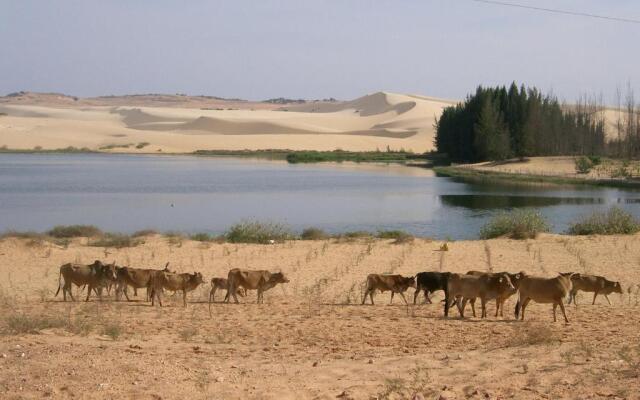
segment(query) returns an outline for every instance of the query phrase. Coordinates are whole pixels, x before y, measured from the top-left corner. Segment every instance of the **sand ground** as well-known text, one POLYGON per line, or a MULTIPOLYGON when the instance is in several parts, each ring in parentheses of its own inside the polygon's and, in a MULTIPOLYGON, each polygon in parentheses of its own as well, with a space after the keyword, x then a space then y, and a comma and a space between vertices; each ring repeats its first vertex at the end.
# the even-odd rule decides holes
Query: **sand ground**
POLYGON ((0 343, 0 398, 162 398, 261 399, 410 398, 419 391, 427 399, 545 399, 640 398, 640 318, 635 300, 611 294, 612 307, 602 297, 592 306, 587 295, 579 296, 579 308, 567 307, 570 324, 553 323, 550 305, 530 305, 525 323, 512 321, 513 298, 507 304, 505 318, 495 318, 493 302, 489 307, 489 318, 443 319, 441 304, 404 306, 399 298, 389 307, 389 293, 378 294, 376 305, 359 306, 363 282, 368 273, 394 272, 407 275, 426 270, 466 271, 470 269, 520 271, 547 276, 570 270, 604 275, 625 285, 640 282, 640 236, 578 237, 543 235, 535 240, 462 241, 450 243, 448 252, 439 251, 441 243, 421 239, 401 245, 381 240, 362 240, 353 242, 299 241, 273 245, 205 244, 189 241, 172 241, 154 235, 137 247, 117 250, 84 246, 81 239, 66 247, 11 238, 0 241, 1 328, 0 343), (135 302, 117 302, 108 297, 103 301, 63 303, 60 296, 54 298, 60 264, 73 261, 87 263, 100 259, 138 267, 163 267, 168 260, 177 271, 200 271, 208 278, 225 275, 230 267, 282 270, 291 281, 266 293, 264 306, 255 304, 255 291, 237 305, 214 303, 210 317, 206 303, 208 284, 189 294, 189 307, 182 308, 180 296, 168 299, 165 308, 151 307, 140 294, 135 302), (29 318, 45 318, 63 321, 36 334, 17 334, 6 331, 11 321, 29 318))

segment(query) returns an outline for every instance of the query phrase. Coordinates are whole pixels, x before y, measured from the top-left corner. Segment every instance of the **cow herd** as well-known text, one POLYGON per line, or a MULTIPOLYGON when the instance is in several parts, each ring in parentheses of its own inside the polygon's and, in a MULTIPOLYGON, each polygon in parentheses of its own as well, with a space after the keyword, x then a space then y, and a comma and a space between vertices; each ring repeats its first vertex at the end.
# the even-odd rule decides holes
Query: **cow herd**
MULTIPOLYGON (((494 299, 496 303, 495 316, 504 316, 504 303, 512 296, 518 293, 515 316, 524 320, 525 310, 530 301, 552 304, 554 318, 556 322, 556 310, 559 306, 567 323, 564 300, 576 302, 576 292, 581 291, 594 293, 593 305, 598 295, 603 295, 611 305, 608 295, 612 293, 622 294, 621 284, 599 276, 577 273, 562 273, 552 278, 535 277, 523 272, 518 273, 469 271, 465 274, 446 272, 422 272, 410 277, 387 274, 371 274, 367 276, 362 305, 369 298, 373 305, 375 291, 390 291, 392 303, 394 294, 398 294, 408 304, 404 294, 410 286, 415 288, 413 303, 416 304, 419 294, 423 293, 425 302, 431 303, 430 294, 440 290, 444 292, 444 316, 448 317, 450 308, 455 304, 462 319, 465 315, 466 304, 470 303, 474 317, 476 316, 475 303, 479 298, 481 307, 481 318, 487 318, 487 303, 494 299)), ((93 292, 101 299, 104 288, 109 294, 114 287, 116 300, 120 300, 123 294, 129 302, 129 287, 137 294, 137 289, 146 288, 147 298, 153 307, 156 301, 162 306, 162 295, 164 291, 182 292, 183 304, 187 305, 187 293, 205 282, 201 273, 177 273, 169 270, 169 263, 162 269, 146 269, 116 266, 115 262, 107 264, 97 260, 89 265, 69 263, 60 266, 58 293, 62 290, 65 302, 68 294, 73 301, 72 284, 87 288, 86 302, 93 292)), ((290 282, 283 273, 263 270, 245 270, 234 268, 229 271, 227 278, 212 278, 209 304, 215 300, 215 293, 219 288, 227 291, 223 302, 230 303, 231 297, 238 304, 237 295, 245 296, 247 290, 257 290, 257 304, 264 302, 264 292, 279 284, 290 282)))

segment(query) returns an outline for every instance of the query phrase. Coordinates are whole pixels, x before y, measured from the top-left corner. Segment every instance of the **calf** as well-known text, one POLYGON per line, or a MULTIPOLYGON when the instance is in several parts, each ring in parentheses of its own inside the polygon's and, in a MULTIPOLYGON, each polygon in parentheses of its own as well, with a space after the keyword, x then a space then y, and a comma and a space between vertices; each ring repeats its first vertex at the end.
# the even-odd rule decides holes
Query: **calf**
POLYGON ((525 309, 529 302, 532 300, 538 303, 553 303, 553 309, 554 323, 556 320, 556 309, 559 304, 561 309, 566 323, 568 323, 563 300, 572 289, 572 283, 571 278, 575 274, 571 273, 561 274, 554 278, 530 277, 524 277, 520 282, 518 303, 516 303, 515 314, 517 320, 521 310, 521 320, 524 320, 525 309))
POLYGON ((391 291, 391 297, 390 304, 392 304, 393 298, 395 293, 400 294, 405 303, 408 304, 403 293, 410 287, 416 287, 416 282, 415 277, 406 277, 399 275, 371 274, 367 277, 366 286, 366 290, 361 304, 365 304, 367 295, 369 295, 372 305, 374 304, 373 295, 376 289, 382 292, 387 291, 391 291))
POLYGON ((229 302, 232 295, 235 303, 239 303, 236 295, 240 286, 246 290, 257 290, 257 303, 260 304, 264 301, 263 296, 265 292, 280 283, 288 283, 289 281, 283 273, 279 272, 274 273, 264 270, 243 270, 235 268, 229 271, 228 276, 228 290, 224 302, 229 302))
POLYGON ((484 274, 479 276, 473 275, 452 274, 449 279, 448 286, 448 296, 445 300, 445 316, 448 316, 449 309, 455 299, 459 313, 461 318, 464 318, 464 311, 467 301, 470 299, 480 298, 482 309, 481 318, 486 318, 486 304, 489 299, 497 298, 515 289, 507 274, 484 274))
MULTIPOLYGON (((228 283, 228 278, 217 278, 215 277, 211 279, 211 289, 209 298, 209 302, 215 302, 215 294, 218 289, 223 289, 229 292, 228 283)), ((245 297, 245 292, 244 288, 240 287, 237 292, 241 297, 245 297)))
POLYGON ((572 284, 572 288, 569 294, 569 305, 572 300, 577 308, 576 294, 578 291, 593 292, 594 294, 592 305, 595 304, 596 297, 600 294, 604 295, 610 306, 611 304, 607 294, 616 293, 622 294, 622 288, 619 282, 610 281, 601 276, 576 273, 571 277, 572 284))
POLYGON ((448 281, 450 274, 449 272, 421 272, 416 275, 416 290, 414 293, 414 299, 413 303, 415 304, 420 291, 424 291, 425 302, 432 303, 429 297, 429 294, 442 289, 445 293, 445 297, 447 296, 448 288, 448 281))
POLYGON ((85 265, 70 263, 65 264, 60 267, 59 278, 59 285, 55 295, 56 297, 62 287, 64 301, 66 301, 66 293, 70 295, 72 301, 75 301, 71 291, 72 284, 79 286, 88 285, 86 301, 88 301, 92 290, 96 292, 101 301, 102 287, 109 281, 114 281, 116 278, 116 269, 115 262, 111 264, 104 264, 97 259, 93 264, 85 265))
POLYGON ((202 274, 198 272, 190 273, 174 273, 159 271, 153 275, 151 283, 151 295, 152 307, 155 303, 153 299, 157 299, 162 308, 161 294, 163 289, 174 291, 181 290, 183 293, 183 303, 185 308, 187 305, 186 297, 188 291, 195 290, 198 286, 204 282, 202 274))
MULTIPOLYGON (((513 273, 505 272, 493 273, 477 271, 469 271, 466 275, 472 275, 476 276, 489 275, 493 276, 506 274, 511 282, 514 288, 511 290, 507 290, 501 293, 495 293, 496 295, 495 300, 496 298, 496 318, 499 313, 502 318, 503 316, 504 304, 509 297, 516 293, 519 286, 520 281, 526 276, 525 272, 513 273)), ((471 304, 474 317, 475 317, 475 299, 470 299, 471 304)))

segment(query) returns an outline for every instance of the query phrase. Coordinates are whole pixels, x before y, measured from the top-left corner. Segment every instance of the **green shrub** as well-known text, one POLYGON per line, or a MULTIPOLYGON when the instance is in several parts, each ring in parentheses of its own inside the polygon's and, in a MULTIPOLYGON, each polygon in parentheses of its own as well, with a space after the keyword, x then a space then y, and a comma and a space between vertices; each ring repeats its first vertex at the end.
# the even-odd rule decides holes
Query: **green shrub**
POLYGON ((64 238, 87 237, 93 237, 100 236, 103 232, 98 228, 91 225, 70 225, 66 226, 60 225, 56 226, 47 232, 48 235, 57 238, 64 238))
POLYGON ((502 213, 494 217, 480 230, 480 239, 487 239, 505 236, 514 239, 520 239, 535 238, 539 232, 548 232, 550 227, 542 215, 538 211, 529 209, 523 209, 502 213))
POLYGON ((603 235, 622 234, 633 234, 640 231, 640 221, 632 215, 618 207, 613 207, 606 212, 595 212, 570 225, 568 233, 574 235, 586 235, 599 234, 603 235))
POLYGON ((36 240, 47 240, 47 236, 44 234, 32 231, 16 231, 10 230, 0 234, 0 239, 9 238, 27 239, 36 240))
POLYGON ((590 155, 592 156, 588 156, 588 158, 592 164, 593 166, 597 166, 601 164, 601 160, 602 161, 600 156, 590 155))
POLYGON ((304 240, 324 240, 328 238, 329 236, 326 232, 318 228, 310 227, 312 228, 308 228, 304 229, 301 235, 301 239, 304 240))
POLYGON ((117 248, 134 247, 139 245, 144 242, 138 238, 134 238, 128 235, 115 233, 107 233, 102 236, 96 239, 89 242, 87 245, 97 247, 108 247, 117 248))
POLYGON ((229 243, 255 243, 266 244, 271 242, 269 241, 281 242, 294 238, 293 233, 285 226, 277 223, 253 221, 246 221, 231 226, 224 236, 229 243))
POLYGON ((135 149, 141 149, 151 144, 148 142, 142 142, 138 143, 135 147, 137 148, 135 149))
POLYGON ((158 232, 152 229, 144 229, 146 230, 141 230, 134 232, 131 236, 135 238, 141 237, 154 235, 158 234, 158 232))
POLYGON ((594 165, 590 159, 584 156, 579 156, 581 157, 578 157, 574 160, 576 172, 579 174, 585 174, 589 173, 594 165))

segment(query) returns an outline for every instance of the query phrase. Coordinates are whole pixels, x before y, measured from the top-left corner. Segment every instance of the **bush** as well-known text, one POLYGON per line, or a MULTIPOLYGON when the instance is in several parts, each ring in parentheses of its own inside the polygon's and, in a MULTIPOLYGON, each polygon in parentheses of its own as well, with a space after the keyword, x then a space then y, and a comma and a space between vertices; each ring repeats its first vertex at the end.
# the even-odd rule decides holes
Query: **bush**
POLYGON ((89 246, 100 247, 111 247, 116 248, 135 247, 144 242, 140 239, 134 238, 128 235, 113 233, 108 233, 95 240, 88 242, 89 246))
POLYGON ((624 234, 633 234, 640 231, 640 221, 632 215, 618 207, 613 207, 606 212, 596 212, 570 225, 568 233, 574 235, 586 235, 599 234, 603 235, 624 234))
POLYGON ((100 236, 103 232, 98 228, 91 225, 70 225, 66 226, 60 225, 56 226, 47 232, 48 235, 57 238, 64 238, 87 237, 93 237, 100 236))
POLYGON ((41 233, 30 231, 14 231, 10 230, 0 234, 0 239, 9 238, 27 239, 34 240, 46 240, 47 236, 41 233))
POLYGON ((294 236, 288 228, 280 224, 267 222, 247 221, 233 225, 224 235, 228 242, 233 243, 252 243, 267 244, 272 241, 279 242, 294 238, 294 236))
POLYGON ((588 158, 593 165, 593 166, 597 166, 601 164, 601 157, 599 156, 591 155, 593 156, 588 156, 588 158))
POLYGON ((329 236, 326 232, 318 228, 316 228, 310 227, 312 228, 308 228, 304 229, 301 235, 301 239, 304 240, 324 240, 328 238, 329 236))
POLYGON ((148 142, 142 142, 138 143, 135 147, 137 148, 135 149, 141 149, 151 144, 148 142))
POLYGON ((592 167, 594 166, 593 162, 588 158, 584 156, 580 156, 582 157, 579 157, 574 160, 576 172, 579 174, 586 174, 590 172, 592 167))
POLYGON ((413 235, 403 231, 399 230, 389 230, 387 231, 378 231, 376 237, 383 239, 395 239, 393 243, 398 244, 407 243, 413 241, 414 239, 413 235))
POLYGON ((536 210, 525 209, 523 210, 516 210, 509 212, 502 213, 496 216, 481 229, 480 234, 480 239, 488 239, 506 236, 513 239, 520 239, 535 238, 539 232, 548 232, 550 227, 542 215, 536 210))
POLYGON ((158 234, 158 232, 152 229, 144 229, 146 230, 141 230, 134 232, 131 236, 135 238, 149 236, 158 234))

